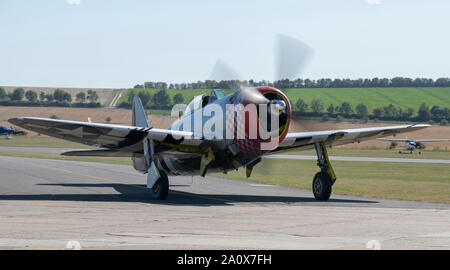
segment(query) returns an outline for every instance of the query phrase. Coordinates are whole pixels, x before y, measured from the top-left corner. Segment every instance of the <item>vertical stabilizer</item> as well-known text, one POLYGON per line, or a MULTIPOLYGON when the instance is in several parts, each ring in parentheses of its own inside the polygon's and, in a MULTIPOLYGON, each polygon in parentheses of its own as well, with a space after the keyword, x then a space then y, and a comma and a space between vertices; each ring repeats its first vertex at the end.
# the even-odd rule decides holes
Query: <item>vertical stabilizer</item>
POLYGON ((132 124, 133 126, 142 127, 148 128, 149 126, 147 120, 146 114, 140 98, 136 95, 133 100, 132 109, 132 124))

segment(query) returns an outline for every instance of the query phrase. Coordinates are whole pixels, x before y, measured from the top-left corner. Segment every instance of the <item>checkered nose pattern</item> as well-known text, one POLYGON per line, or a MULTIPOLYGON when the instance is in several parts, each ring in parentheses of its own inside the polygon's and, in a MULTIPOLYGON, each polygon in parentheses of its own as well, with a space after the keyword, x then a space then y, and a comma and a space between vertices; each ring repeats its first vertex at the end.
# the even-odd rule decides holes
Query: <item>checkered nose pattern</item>
MULTIPOLYGON (((236 147, 243 153, 248 156, 259 156, 271 150, 275 149, 278 145, 285 137, 288 131, 289 123, 283 123, 285 127, 282 133, 277 137, 268 138, 260 134, 260 121, 257 109, 257 105, 249 103, 238 94, 240 93, 237 93, 231 97, 230 102, 233 106, 226 111, 227 130, 227 134, 233 134, 233 140, 236 147)), ((277 89, 270 87, 259 87, 255 89, 264 94, 269 93, 283 98, 288 106, 289 111, 290 107, 289 101, 282 92, 277 89)))

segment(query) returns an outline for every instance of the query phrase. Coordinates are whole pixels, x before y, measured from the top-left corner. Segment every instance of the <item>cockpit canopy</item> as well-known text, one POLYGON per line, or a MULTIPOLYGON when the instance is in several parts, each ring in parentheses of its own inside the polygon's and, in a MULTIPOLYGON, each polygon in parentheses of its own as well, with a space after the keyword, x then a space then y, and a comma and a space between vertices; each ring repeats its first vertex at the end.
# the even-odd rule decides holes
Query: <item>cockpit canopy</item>
POLYGON ((205 94, 199 95, 194 97, 190 103, 188 104, 184 114, 185 115, 192 113, 194 111, 204 107, 208 104, 215 102, 217 100, 224 98, 226 95, 224 91, 219 89, 213 89, 210 95, 205 94))

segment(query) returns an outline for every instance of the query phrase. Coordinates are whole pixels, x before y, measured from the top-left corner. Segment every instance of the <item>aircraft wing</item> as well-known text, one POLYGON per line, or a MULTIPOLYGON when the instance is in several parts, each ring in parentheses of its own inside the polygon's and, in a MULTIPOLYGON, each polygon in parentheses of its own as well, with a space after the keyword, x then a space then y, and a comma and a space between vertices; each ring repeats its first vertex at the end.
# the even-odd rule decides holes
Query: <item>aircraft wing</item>
POLYGON ((294 133, 288 133, 285 139, 280 143, 279 147, 272 151, 272 153, 282 151, 298 148, 308 149, 314 147, 315 142, 323 142, 327 145, 340 145, 358 142, 373 139, 380 137, 389 136, 400 133, 409 132, 429 127, 431 125, 425 124, 419 124, 415 125, 410 125, 392 126, 380 127, 338 130, 318 131, 294 133))
POLYGON ((13 124, 35 132, 62 139, 107 149, 67 152, 65 155, 100 156, 131 156, 135 153, 143 153, 143 139, 147 136, 155 140, 155 152, 168 151, 179 145, 184 146, 200 146, 204 141, 202 138, 194 137, 194 133, 181 131, 163 129, 116 125, 63 120, 29 117, 10 118, 8 121, 13 124))

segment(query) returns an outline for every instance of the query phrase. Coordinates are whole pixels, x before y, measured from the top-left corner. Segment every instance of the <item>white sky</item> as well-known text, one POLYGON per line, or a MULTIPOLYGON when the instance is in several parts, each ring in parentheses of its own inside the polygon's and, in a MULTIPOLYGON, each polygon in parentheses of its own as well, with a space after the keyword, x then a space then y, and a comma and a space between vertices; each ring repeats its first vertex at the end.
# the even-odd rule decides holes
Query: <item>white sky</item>
POLYGON ((311 46, 316 53, 302 77, 317 78, 327 77, 334 78, 385 77, 401 76, 438 78, 450 76, 450 1, 438 0, 282 0, 275 1, 257 0, 238 1, 234 0, 221 1, 207 0, 154 0, 150 1, 126 0, 0 0, 0 85, 76 87, 131 87, 135 84, 148 81, 187 82, 207 79, 217 59, 221 59, 229 63, 246 79, 273 80, 273 64, 274 38, 277 33, 286 34, 300 39, 311 46))

